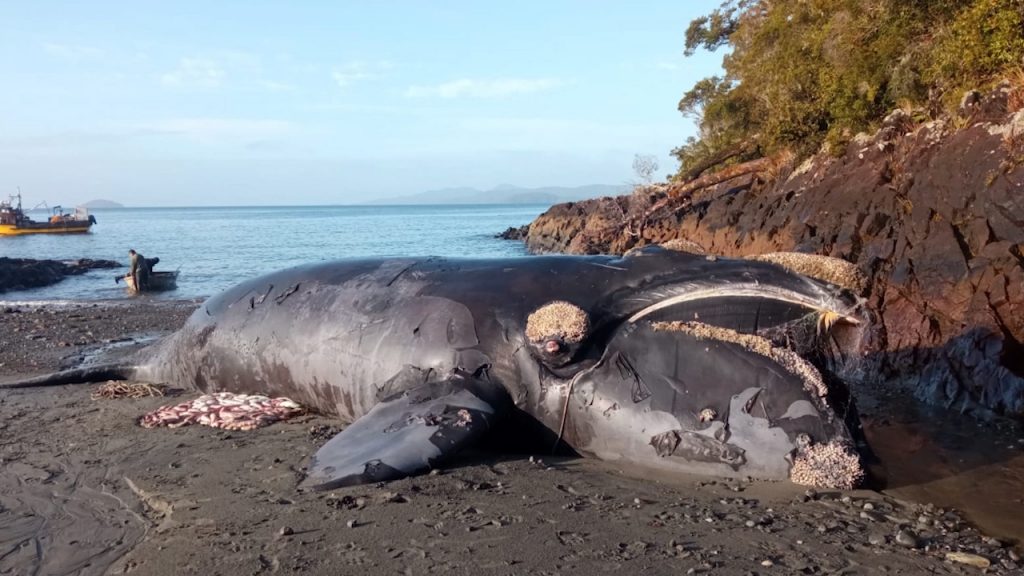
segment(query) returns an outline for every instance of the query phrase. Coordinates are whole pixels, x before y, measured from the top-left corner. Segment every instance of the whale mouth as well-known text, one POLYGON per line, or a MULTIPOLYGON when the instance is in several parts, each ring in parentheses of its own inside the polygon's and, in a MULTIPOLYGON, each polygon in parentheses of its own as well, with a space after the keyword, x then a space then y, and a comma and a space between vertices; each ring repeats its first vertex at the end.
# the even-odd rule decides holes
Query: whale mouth
POLYGON ((862 472, 857 454, 863 443, 849 390, 841 380, 859 361, 868 324, 863 299, 842 287, 767 264, 736 261, 734 267, 722 262, 687 274, 685 278, 655 277, 611 294, 592 316, 598 321, 571 364, 558 371, 561 421, 557 432, 574 450, 669 470, 782 479, 842 489, 858 482, 862 472), (598 412, 579 427, 574 422, 579 412, 598 412))
MULTIPOLYGON (((730 301, 740 308, 749 308, 752 303, 756 309, 766 306, 796 307, 828 317, 830 322, 842 322, 853 325, 861 325, 861 321, 855 314, 855 310, 859 307, 859 303, 846 304, 820 295, 813 296, 783 287, 754 283, 747 284, 732 284, 721 286, 708 286, 696 289, 686 287, 668 288, 661 294, 648 295, 648 297, 659 297, 658 301, 644 307, 632 314, 627 321, 633 323, 645 318, 650 318, 660 312, 666 312, 676 307, 684 308, 689 305, 719 301, 726 303, 730 301)), ((699 311, 694 310, 692 314, 699 315, 699 311)))
POLYGON ((642 320, 622 324, 610 337, 598 361, 574 375, 563 392, 564 405, 558 434, 576 450, 606 459, 619 460, 665 471, 786 480, 822 488, 849 489, 862 480, 863 473, 851 425, 848 392, 843 386, 834 387, 805 357, 764 337, 696 322, 656 322, 642 320))
POLYGON ((622 295, 596 315, 600 319, 593 324, 589 337, 581 343, 570 361, 560 365, 556 373, 565 378, 588 368, 605 356, 606 348, 621 329, 646 323, 696 322, 744 334, 758 335, 798 353, 829 364, 828 369, 838 372, 844 371, 852 359, 859 358, 867 321, 863 306, 864 301, 848 292, 796 274, 771 271, 771 275, 752 281, 722 281, 714 285, 714 279, 666 284, 638 291, 626 297, 622 295))

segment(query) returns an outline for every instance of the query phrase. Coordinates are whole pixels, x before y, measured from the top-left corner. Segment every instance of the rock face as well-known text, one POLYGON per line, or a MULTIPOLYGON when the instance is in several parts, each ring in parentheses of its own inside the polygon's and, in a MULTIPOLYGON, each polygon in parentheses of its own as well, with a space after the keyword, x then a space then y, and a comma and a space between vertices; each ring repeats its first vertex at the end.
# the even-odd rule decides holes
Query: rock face
POLYGON ((82 274, 93 269, 105 269, 122 267, 120 263, 108 260, 98 260, 84 259, 68 261, 21 259, 14 259, 0 256, 0 293, 9 291, 29 289, 51 285, 63 280, 66 276, 82 274))
POLYGON ((919 397, 964 411, 1024 416, 1024 110, 1009 110, 1006 88, 985 97, 969 111, 971 117, 931 122, 912 130, 905 115, 893 113, 875 136, 858 136, 841 157, 819 156, 793 170, 780 169, 766 178, 745 176, 669 201, 666 207, 649 213, 654 203, 665 199, 670 187, 663 185, 622 196, 554 206, 530 225, 525 243, 532 252, 621 253, 632 247, 679 238, 695 242, 712 254, 738 258, 779 251, 796 251, 835 256, 856 264, 869 279, 864 293, 876 318, 865 363, 867 376, 907 386, 919 397))
POLYGON ((496 238, 508 240, 525 240, 529 227, 530 226, 523 226, 519 227, 510 227, 495 236, 496 238))

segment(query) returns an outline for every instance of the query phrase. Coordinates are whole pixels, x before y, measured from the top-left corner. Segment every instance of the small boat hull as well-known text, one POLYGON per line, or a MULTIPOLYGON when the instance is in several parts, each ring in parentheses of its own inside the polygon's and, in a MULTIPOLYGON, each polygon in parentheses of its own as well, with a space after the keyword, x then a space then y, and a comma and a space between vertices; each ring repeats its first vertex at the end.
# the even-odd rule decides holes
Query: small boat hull
POLYGON ((41 222, 35 222, 28 224, 12 225, 14 224, 0 224, 0 236, 13 236, 35 234, 67 234, 88 233, 92 225, 90 221, 78 221, 71 223, 66 222, 54 224, 41 222))
POLYGON ((124 277, 129 293, 136 294, 142 292, 154 292, 175 290, 177 288, 176 281, 178 275, 178 271, 162 271, 158 272, 150 272, 148 287, 140 291, 135 278, 132 274, 124 277))

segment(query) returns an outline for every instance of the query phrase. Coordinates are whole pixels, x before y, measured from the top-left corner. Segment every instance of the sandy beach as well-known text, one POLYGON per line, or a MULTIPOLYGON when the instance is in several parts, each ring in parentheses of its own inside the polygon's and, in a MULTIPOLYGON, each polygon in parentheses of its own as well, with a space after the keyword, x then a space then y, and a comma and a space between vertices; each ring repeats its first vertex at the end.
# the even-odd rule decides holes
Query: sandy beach
MULTIPOLYGON (((704 477, 661 477, 589 459, 478 451, 433 474, 382 484, 308 494, 296 490, 309 456, 339 429, 339 422, 312 414, 250 432, 230 432, 203 427, 142 429, 135 421, 150 409, 197 396, 190 390, 171 398, 92 400, 95 384, 38 389, 0 390, 0 574, 424 574, 574 574, 604 572, 659 574, 979 574, 973 563, 991 563, 988 574, 1016 574, 1023 564, 1005 535, 995 540, 972 526, 959 511, 871 491, 817 492, 786 483, 717 480, 704 477)), ((0 306, 0 380, 46 372, 91 358, 102 351, 121 353, 179 327, 196 303, 136 301, 77 305, 0 306)))

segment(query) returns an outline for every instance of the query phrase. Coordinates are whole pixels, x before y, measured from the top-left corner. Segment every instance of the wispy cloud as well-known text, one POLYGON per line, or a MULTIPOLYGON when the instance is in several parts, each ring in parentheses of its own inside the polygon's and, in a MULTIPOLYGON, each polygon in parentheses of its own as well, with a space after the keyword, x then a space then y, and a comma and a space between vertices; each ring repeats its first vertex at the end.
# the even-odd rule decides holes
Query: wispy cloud
POLYGON ((295 92, 297 89, 296 85, 269 80, 263 80, 259 83, 263 88, 270 92, 282 93, 289 92, 295 92))
MULTIPOLYGON (((625 122, 606 119, 572 119, 555 117, 517 116, 458 116, 449 121, 444 135, 453 149, 465 149, 465 142, 472 142, 479 149, 509 150, 558 152, 568 150, 593 152, 620 148, 624 146, 643 150, 652 148, 652 143, 660 142, 665 134, 672 134, 676 127, 666 124, 625 122)), ((445 142, 436 140, 430 144, 439 148, 445 146, 445 142)))
MULTIPOLYGON (((195 147, 223 146, 231 148, 240 147, 251 150, 270 149, 280 149, 287 145, 289 136, 306 131, 299 125, 289 121, 269 119, 201 117, 178 117, 135 123, 108 126, 103 130, 62 131, 56 133, 17 137, 6 137, 0 134, 0 152, 15 152, 19 155, 42 156, 65 153, 70 153, 79 156, 116 150, 137 152, 147 141, 178 140, 183 151, 195 147)), ((160 150, 166 150, 162 143, 160 150)))
POLYGON ((661 70, 674 71, 678 70, 682 67, 678 63, 667 61, 660 61, 655 64, 656 68, 661 70))
POLYGON ((45 52, 51 55, 69 60, 78 61, 104 56, 103 50, 92 46, 65 44, 61 43, 43 43, 42 47, 45 52))
POLYGON ((296 125, 287 121, 267 119, 249 119, 202 117, 192 117, 190 118, 173 118, 146 123, 137 127, 138 131, 150 134, 177 135, 206 143, 211 143, 241 141, 246 142, 268 140, 288 135, 296 130, 296 125))
POLYGON ((497 98, 542 92, 566 84, 561 80, 550 78, 500 78, 487 80, 475 79, 460 79, 432 86, 422 86, 418 85, 410 86, 406 91, 406 96, 410 98, 418 98, 435 97, 449 99, 468 97, 473 98, 497 98))
POLYGON ((237 67, 259 69, 262 65, 262 58, 257 54, 251 52, 240 50, 220 50, 213 55, 216 60, 228 63, 232 68, 237 67))
POLYGON ((357 69, 350 69, 346 71, 342 71, 336 70, 332 72, 332 77, 341 89, 347 88, 358 81, 371 77, 370 73, 357 69))
POLYGON ((13 157, 24 154, 34 155, 39 154, 73 151, 80 154, 83 149, 93 152, 99 149, 121 144, 129 137, 123 133, 92 131, 65 131, 57 133, 18 137, 0 137, 0 151, 9 151, 14 153, 13 157))
POLYGON ((160 76, 160 82, 166 87, 201 88, 209 89, 221 87, 225 77, 225 72, 218 62, 207 58, 182 58, 175 69, 160 76))
POLYGON ((385 72, 394 68, 394 64, 389 61, 378 61, 374 62, 358 61, 353 61, 332 70, 332 77, 339 87, 343 89, 347 89, 357 82, 381 76, 385 72))

